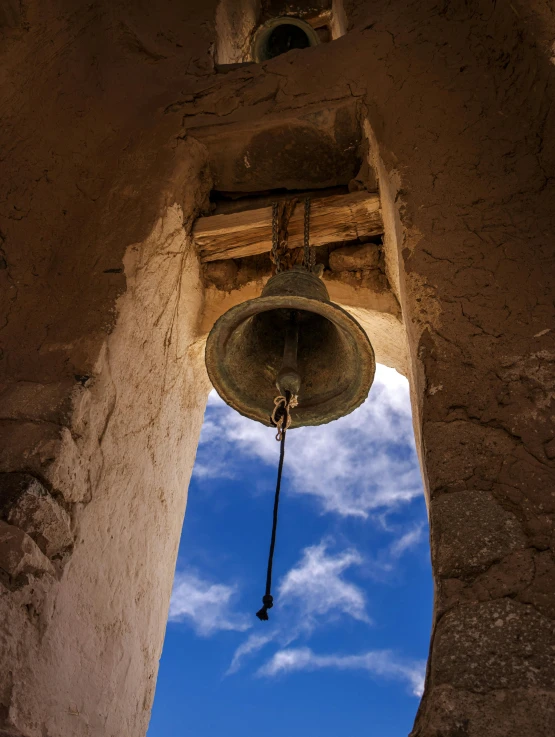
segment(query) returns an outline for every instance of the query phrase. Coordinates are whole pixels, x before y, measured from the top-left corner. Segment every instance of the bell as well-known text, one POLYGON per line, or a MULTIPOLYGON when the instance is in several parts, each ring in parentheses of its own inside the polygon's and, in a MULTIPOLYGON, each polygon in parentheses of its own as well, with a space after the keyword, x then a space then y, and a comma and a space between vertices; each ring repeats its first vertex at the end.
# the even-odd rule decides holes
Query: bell
POLYGON ((260 296, 233 307, 217 320, 208 336, 205 356, 209 378, 222 399, 241 414, 270 426, 276 393, 297 395, 298 403, 291 415, 291 427, 323 424, 350 413, 364 401, 371 387, 375 370, 374 351, 364 330, 344 309, 331 302, 325 285, 317 275, 298 266, 270 277, 260 296))

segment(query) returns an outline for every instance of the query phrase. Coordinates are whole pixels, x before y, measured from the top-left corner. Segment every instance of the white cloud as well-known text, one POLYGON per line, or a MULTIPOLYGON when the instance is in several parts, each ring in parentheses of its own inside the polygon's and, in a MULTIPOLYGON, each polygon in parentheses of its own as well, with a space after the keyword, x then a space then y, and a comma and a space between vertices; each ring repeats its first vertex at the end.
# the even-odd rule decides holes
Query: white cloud
POLYGON ((370 622, 366 613, 366 601, 364 593, 361 588, 345 580, 342 575, 349 567, 362 564, 362 558, 356 550, 351 549, 340 552, 334 555, 327 552, 327 543, 323 541, 318 545, 304 549, 301 561, 284 576, 279 585, 278 594, 280 604, 297 607, 300 621, 307 627, 313 626, 316 617, 322 618, 330 615, 345 614, 361 621, 370 622))
POLYGON ((274 639, 275 633, 268 635, 262 635, 252 634, 236 649, 226 675, 230 675, 238 671, 240 668, 244 659, 258 651, 274 639))
POLYGON ((400 557, 407 551, 419 544, 423 538, 424 522, 415 525, 400 537, 395 540, 390 546, 389 551, 392 557, 396 559, 400 557))
POLYGON ((220 630, 246 631, 251 625, 246 617, 232 612, 232 600, 236 593, 236 587, 227 585, 208 582, 191 573, 177 572, 175 577, 169 612, 169 621, 178 622, 188 622, 199 636, 209 636, 220 630))
POLYGON ((311 649, 304 647, 278 651, 268 662, 259 669, 258 675, 269 677, 292 672, 306 670, 310 671, 326 668, 334 668, 344 670, 365 670, 374 676, 385 679, 405 681, 409 685, 412 695, 421 696, 423 691, 425 671, 425 662, 399 659, 391 651, 385 650, 371 651, 356 655, 317 655, 311 649))
MULTIPOLYGON (((395 508, 421 494, 421 480, 415 453, 408 385, 407 380, 394 370, 378 365, 374 384, 368 400, 355 412, 328 425, 294 429, 288 434, 285 469, 291 491, 316 498, 324 511, 347 516, 367 517, 369 513, 395 508)), ((249 457, 256 457, 268 465, 277 466, 278 450, 274 430, 241 416, 212 394, 199 447, 197 475, 231 474, 236 450, 249 457), (215 457, 219 463, 214 466, 215 457)))

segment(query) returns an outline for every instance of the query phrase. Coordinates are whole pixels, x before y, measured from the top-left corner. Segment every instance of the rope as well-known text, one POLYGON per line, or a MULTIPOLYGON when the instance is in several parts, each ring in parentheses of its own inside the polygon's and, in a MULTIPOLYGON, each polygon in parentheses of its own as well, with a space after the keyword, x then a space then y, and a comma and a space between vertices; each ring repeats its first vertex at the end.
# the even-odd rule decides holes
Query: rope
POLYGON ((266 621, 269 619, 267 611, 273 607, 273 599, 271 591, 273 560, 276 538, 279 502, 282 473, 284 460, 286 429, 281 432, 280 451, 280 455, 275 496, 274 500, 272 529, 270 547, 268 561, 265 593, 262 599, 263 606, 255 615, 262 621, 266 621))
POLYGON ((273 560, 276 538, 281 481, 284 462, 286 432, 291 423, 290 409, 297 405, 297 398, 287 393, 287 397, 279 396, 274 401, 275 406, 272 416, 272 422, 279 429, 276 439, 280 441, 280 454, 275 495, 274 500, 272 530, 268 561, 265 593, 262 599, 263 606, 255 615, 262 621, 268 621, 268 610, 273 607, 273 599, 271 592, 273 560))

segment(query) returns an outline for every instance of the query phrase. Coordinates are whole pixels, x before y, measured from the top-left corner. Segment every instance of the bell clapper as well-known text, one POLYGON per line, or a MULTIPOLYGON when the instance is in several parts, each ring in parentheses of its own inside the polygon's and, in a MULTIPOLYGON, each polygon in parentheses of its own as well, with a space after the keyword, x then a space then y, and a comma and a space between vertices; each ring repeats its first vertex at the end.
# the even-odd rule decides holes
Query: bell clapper
POLYGON ((299 394, 301 383, 301 378, 297 369, 297 359, 299 328, 299 314, 297 310, 291 310, 285 332, 285 337, 282 364, 276 379, 276 387, 282 396, 287 396, 287 393, 295 397, 299 394))

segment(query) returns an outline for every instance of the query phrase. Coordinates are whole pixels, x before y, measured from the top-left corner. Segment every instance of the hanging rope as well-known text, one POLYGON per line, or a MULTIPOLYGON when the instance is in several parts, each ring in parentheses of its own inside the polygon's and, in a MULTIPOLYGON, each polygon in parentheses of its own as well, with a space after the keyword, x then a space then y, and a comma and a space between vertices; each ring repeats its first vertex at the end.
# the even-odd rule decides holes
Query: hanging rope
POLYGON ((272 422, 278 430, 276 437, 280 442, 280 454, 275 495, 274 500, 272 530, 268 561, 265 593, 262 599, 263 606, 255 615, 262 621, 268 621, 268 610, 273 607, 273 599, 271 592, 273 560, 276 538, 280 492, 285 450, 285 444, 286 432, 291 423, 290 410, 297 405, 297 397, 288 394, 284 397, 279 395, 274 401, 275 406, 272 416, 272 422))
MULTIPOLYGON (((280 492, 284 459, 286 433, 291 424, 291 416, 290 412, 298 403, 297 397, 287 392, 285 396, 280 395, 274 399, 274 409, 271 416, 271 422, 277 429, 276 440, 280 442, 280 454, 273 511, 273 520, 270 547, 268 561, 265 593, 262 599, 263 606, 255 615, 262 621, 268 621, 268 610, 273 607, 273 599, 271 592, 273 560, 276 538, 280 492)), ((276 274, 283 270, 284 264, 290 269, 293 264, 291 254, 287 252, 288 228, 289 220, 294 210, 297 200, 293 199, 283 203, 273 202, 272 207, 272 240, 271 259, 275 266, 276 274)), ((313 271, 315 263, 315 249, 310 247, 310 212, 311 200, 308 196, 304 201, 303 265, 306 270, 313 271)))

